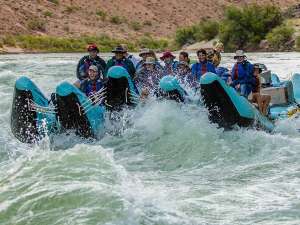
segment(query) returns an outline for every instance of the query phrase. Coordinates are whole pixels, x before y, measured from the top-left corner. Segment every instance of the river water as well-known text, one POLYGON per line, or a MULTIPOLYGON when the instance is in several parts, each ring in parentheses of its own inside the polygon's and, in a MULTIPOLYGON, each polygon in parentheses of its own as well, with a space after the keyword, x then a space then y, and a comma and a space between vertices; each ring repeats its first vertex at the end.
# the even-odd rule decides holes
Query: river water
MULTIPOLYGON (((132 126, 123 128, 119 135, 105 134, 101 140, 94 142, 85 142, 72 135, 63 137, 56 152, 51 150, 49 138, 45 138, 39 145, 29 145, 21 143, 15 139, 10 130, 10 114, 14 82, 20 75, 26 75, 34 80, 45 94, 49 96, 58 83, 65 80, 74 81, 75 66, 82 54, 44 54, 24 55, 0 55, 0 160, 0 225, 42 225, 78 224, 133 225, 193 225, 207 224, 234 225, 238 224, 283 225, 300 224, 300 132, 300 119, 282 121, 278 123, 274 134, 253 130, 243 129, 225 132, 209 122, 205 108, 193 105, 180 106, 173 102, 162 102, 150 101, 147 105, 138 107, 135 111, 128 111, 126 115, 132 126)), ((263 63, 285 80, 294 72, 300 71, 300 53, 258 53, 248 55, 250 61, 263 63)), ((224 54, 223 62, 227 67, 233 63, 232 54, 224 54)))

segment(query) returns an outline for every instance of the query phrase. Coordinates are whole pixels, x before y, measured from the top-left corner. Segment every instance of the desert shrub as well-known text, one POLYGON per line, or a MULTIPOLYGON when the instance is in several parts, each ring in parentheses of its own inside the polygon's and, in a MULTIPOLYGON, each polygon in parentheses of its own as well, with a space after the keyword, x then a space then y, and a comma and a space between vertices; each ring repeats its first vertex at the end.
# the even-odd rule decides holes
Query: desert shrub
POLYGON ((181 46, 188 43, 193 43, 197 41, 210 40, 217 36, 219 31, 219 24, 217 21, 213 20, 204 20, 196 24, 191 26, 185 27, 180 28, 176 30, 175 39, 176 43, 181 46))
POLYGON ((169 41, 166 39, 154 39, 153 37, 149 36, 144 36, 143 38, 142 36, 138 42, 138 46, 141 47, 145 47, 150 49, 159 50, 164 50, 170 46, 169 41))
POLYGON ((16 41, 14 37, 10 35, 7 35, 3 37, 2 36, 1 41, 3 45, 12 46, 16 46, 16 41))
POLYGON ((53 15, 53 13, 49 11, 46 11, 42 14, 46 17, 52 17, 53 15))
POLYGON ((59 3, 59 1, 57 0, 46 0, 49 2, 54 3, 52 4, 58 5, 59 3))
POLYGON ((80 8, 76 6, 67 6, 63 12, 64 13, 71 14, 79 10, 80 8))
POLYGON ((217 21, 211 20, 205 20, 201 22, 196 26, 195 33, 195 39, 198 41, 206 40, 210 40, 217 36, 219 31, 219 24, 217 21))
POLYGON ((194 33, 195 35, 195 31, 193 26, 189 27, 185 27, 177 29, 175 35, 175 40, 178 45, 183 46, 183 45, 188 43, 190 44, 195 42, 196 41, 195 38, 194 33))
POLYGON ((106 35, 96 36, 84 36, 76 38, 71 38, 48 36, 24 35, 20 35, 16 36, 5 36, 0 39, 0 45, 18 46, 26 50, 30 50, 46 52, 82 52, 86 51, 86 45, 93 43, 97 44, 101 52, 110 52, 116 45, 123 44, 127 44, 129 51, 135 51, 139 50, 142 46, 158 50, 163 50, 169 48, 170 44, 169 40, 163 39, 155 39, 149 36, 145 36, 137 40, 133 40, 129 41, 128 40, 118 39, 112 38, 106 35))
POLYGON ((110 22, 114 24, 121 24, 122 22, 122 18, 118 16, 113 16, 110 18, 110 22))
POLYGON ((96 15, 99 16, 104 22, 106 20, 107 14, 105 11, 99 9, 96 11, 96 15))
POLYGON ((27 26, 28 24, 28 28, 32 30, 41 31, 45 31, 46 29, 46 23, 45 21, 38 18, 34 18, 30 20, 29 19, 27 26))
POLYGON ((131 22, 130 26, 131 26, 133 30, 137 31, 142 29, 142 25, 138 22, 136 21, 132 21, 134 22, 131 22))
POLYGON ((284 48, 286 43, 291 40, 293 35, 295 31, 293 27, 283 24, 283 25, 276 27, 270 32, 268 33, 266 37, 272 49, 280 49, 284 48))
POLYGON ((148 20, 147 20, 143 22, 143 25, 148 26, 152 26, 152 22, 148 20))
POLYGON ((265 38, 266 34, 270 31, 277 26, 281 25, 283 21, 283 17, 279 8, 273 5, 261 6, 254 4, 252 5, 246 6, 243 8, 239 8, 232 6, 226 9, 225 18, 220 24, 219 35, 220 33, 220 40, 225 44, 225 48, 231 50, 238 48, 245 48, 253 46, 257 46, 260 41, 265 38))

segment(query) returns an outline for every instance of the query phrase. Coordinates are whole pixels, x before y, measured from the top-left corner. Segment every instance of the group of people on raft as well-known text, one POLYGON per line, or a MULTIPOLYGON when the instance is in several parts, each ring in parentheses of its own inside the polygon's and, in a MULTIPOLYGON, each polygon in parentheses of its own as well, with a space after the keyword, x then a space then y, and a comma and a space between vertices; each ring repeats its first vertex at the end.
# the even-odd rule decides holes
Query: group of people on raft
MULTIPOLYGON (((146 48, 141 49, 139 55, 141 60, 128 53, 127 45, 120 45, 111 51, 115 55, 106 62, 99 56, 99 48, 94 44, 89 45, 87 49, 89 54, 80 59, 76 72, 78 80, 74 84, 83 91, 88 96, 100 90, 104 85, 109 69, 114 66, 120 66, 126 69, 133 82, 138 88, 142 97, 146 97, 154 90, 158 88, 160 79, 166 75, 173 76, 182 84, 188 85, 192 87, 198 87, 201 76, 208 72, 219 74, 221 58, 221 53, 224 49, 223 43, 218 42, 211 51, 201 49, 197 51, 198 61, 192 65, 188 53, 183 51, 179 53, 179 59, 177 62, 175 56, 169 51, 164 52, 160 58, 161 62, 158 60, 154 51, 146 48)), ((253 102, 257 103, 260 111, 265 115, 267 114, 267 108, 271 99, 270 96, 264 95, 260 93, 260 78, 261 68, 257 65, 251 64, 242 50, 237 50, 234 58, 236 62, 233 66, 231 71, 227 71, 229 75, 226 79, 227 84, 235 88, 242 95, 247 98, 251 93, 253 102)))

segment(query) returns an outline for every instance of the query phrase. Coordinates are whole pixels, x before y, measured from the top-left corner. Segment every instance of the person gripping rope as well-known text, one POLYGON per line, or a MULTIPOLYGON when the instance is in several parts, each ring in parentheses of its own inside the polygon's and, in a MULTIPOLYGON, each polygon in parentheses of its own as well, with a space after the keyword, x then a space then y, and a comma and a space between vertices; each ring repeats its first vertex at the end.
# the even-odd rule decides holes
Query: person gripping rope
POLYGON ((91 65, 88 70, 88 78, 83 80, 79 80, 74 83, 75 86, 79 88, 82 92, 86 94, 87 97, 91 97, 92 96, 97 92, 101 90, 104 86, 104 80, 98 78, 98 70, 97 66, 93 65, 91 65))

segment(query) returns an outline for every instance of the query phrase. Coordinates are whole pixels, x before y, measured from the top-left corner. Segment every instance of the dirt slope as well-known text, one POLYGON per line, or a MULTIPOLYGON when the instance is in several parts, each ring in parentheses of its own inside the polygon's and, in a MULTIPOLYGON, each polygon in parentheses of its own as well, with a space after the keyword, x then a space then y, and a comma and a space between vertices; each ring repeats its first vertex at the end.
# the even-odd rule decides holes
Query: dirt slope
POLYGON ((260 4, 269 3, 276 4, 283 8, 299 3, 299 0, 256 0, 163 0, 75 0, 0 0, 0 35, 11 34, 45 34, 57 36, 79 36, 85 34, 95 35, 106 34, 116 37, 134 37, 137 35, 148 33, 158 37, 166 37, 173 34, 177 27, 194 23, 204 18, 221 18, 225 7, 230 4, 241 5, 256 2, 260 4))

